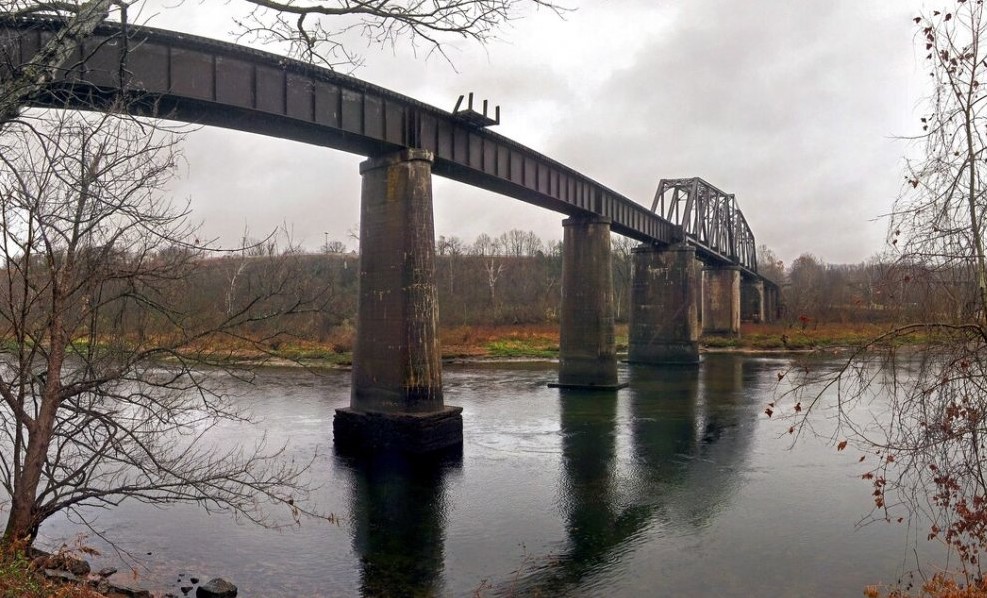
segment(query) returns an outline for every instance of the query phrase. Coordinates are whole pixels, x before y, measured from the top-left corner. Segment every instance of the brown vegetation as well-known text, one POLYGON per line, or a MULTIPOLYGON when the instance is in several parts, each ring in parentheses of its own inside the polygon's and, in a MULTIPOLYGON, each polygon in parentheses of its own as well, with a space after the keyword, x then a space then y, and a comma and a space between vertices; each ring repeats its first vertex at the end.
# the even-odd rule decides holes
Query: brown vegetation
POLYGON ((0 598, 104 598, 103 594, 97 592, 83 585, 59 583, 45 578, 32 564, 32 560, 27 557, 22 546, 11 546, 0 543, 0 598))
MULTIPOLYGON (((454 237, 440 237, 437 243, 436 278, 440 301, 440 336, 444 358, 495 356, 554 356, 558 347, 558 316, 562 267, 559 243, 545 243, 532 232, 512 230, 495 238, 482 234, 471 244, 454 237)), ((182 282, 189 298, 188 308, 207 320, 218 320, 229 307, 243 301, 269 277, 289 267, 292 274, 292 293, 319 298, 310 308, 280 320, 256 321, 238 331, 239 336, 219 335, 198 340, 192 347, 216 360, 251 360, 259 363, 271 358, 348 365, 354 340, 359 259, 357 253, 344 253, 342 243, 328 241, 321 254, 304 254, 261 243, 244 253, 200 261, 196 275, 182 282)), ((744 324, 740 338, 710 337, 701 340, 710 349, 809 350, 857 345, 885 331, 892 322, 919 322, 932 315, 953 314, 961 318, 967 301, 956 278, 914 267, 891 266, 876 259, 857 265, 831 265, 805 254, 786 269, 763 247, 761 262, 783 289, 784 307, 782 320, 772 324, 744 324)), ((615 236, 613 257, 618 346, 622 345, 629 308, 631 240, 615 236)), ((896 343, 921 343, 926 336, 915 333, 897 339, 896 343)))

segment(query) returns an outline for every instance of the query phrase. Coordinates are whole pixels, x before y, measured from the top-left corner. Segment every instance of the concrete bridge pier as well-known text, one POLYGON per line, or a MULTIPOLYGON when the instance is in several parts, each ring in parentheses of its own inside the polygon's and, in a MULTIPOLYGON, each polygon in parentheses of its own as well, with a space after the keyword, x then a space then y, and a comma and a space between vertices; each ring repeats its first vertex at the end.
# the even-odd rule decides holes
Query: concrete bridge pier
POLYGON ((703 272, 705 268, 705 264, 697 258, 694 266, 696 292, 695 293, 695 303, 697 318, 699 325, 699 331, 702 331, 703 305, 704 291, 703 276, 703 272))
POLYGON ((780 302, 779 289, 775 284, 765 285, 765 322, 774 322, 781 318, 780 309, 780 302))
POLYGON ((739 336, 740 332, 741 291, 740 287, 741 275, 739 266, 716 266, 705 269, 704 274, 705 286, 703 296, 703 310, 702 321, 703 333, 727 336, 739 336))
POLYGON ((618 383, 614 321, 614 300, 611 257, 610 219, 594 215, 570 217, 564 221, 562 295, 561 310, 559 383, 549 386, 567 388, 617 389, 627 385, 618 383))
POLYGON ((741 304, 741 320, 745 322, 761 323, 766 321, 766 301, 765 286, 763 280, 758 279, 754 280, 744 278, 741 282, 740 292, 741 304))
POLYGON ((699 360, 699 330, 697 298, 700 292, 700 280, 697 274, 697 262, 695 258, 695 248, 683 243, 664 248, 642 245, 633 250, 633 272, 631 297, 628 362, 657 365, 668 364, 697 364, 699 360))
POLYGON ((461 407, 444 406, 438 333, 437 291, 434 278, 434 235, 431 181, 432 153, 426 150, 411 149, 367 160, 359 166, 363 177, 361 202, 359 291, 356 340, 353 352, 351 407, 337 410, 333 424, 335 445, 344 450, 392 449, 410 453, 422 453, 462 445, 461 407))

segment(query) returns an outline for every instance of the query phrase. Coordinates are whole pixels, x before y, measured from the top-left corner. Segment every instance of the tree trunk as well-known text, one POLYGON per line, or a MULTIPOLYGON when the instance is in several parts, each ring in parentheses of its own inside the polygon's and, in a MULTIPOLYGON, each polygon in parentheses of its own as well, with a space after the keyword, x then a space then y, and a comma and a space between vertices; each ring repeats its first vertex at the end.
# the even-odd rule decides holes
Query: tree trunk
POLYGON ((20 474, 15 478, 8 521, 1 541, 5 544, 25 540, 29 544, 34 541, 39 527, 44 518, 39 511, 37 498, 41 477, 53 434, 60 402, 61 384, 61 370, 64 363, 66 335, 64 329, 62 315, 63 302, 56 287, 52 300, 54 316, 49 327, 51 339, 51 345, 46 364, 47 368, 38 418, 32 422, 16 422, 28 428, 29 437, 20 474))
POLYGON ((26 64, 21 66, 18 76, 8 82, 0 88, 0 127, 5 123, 17 117, 21 107, 42 90, 54 78, 56 70, 64 64, 78 47, 82 40, 92 34, 95 28, 107 18, 113 0, 91 0, 80 7, 75 17, 71 19, 26 64))

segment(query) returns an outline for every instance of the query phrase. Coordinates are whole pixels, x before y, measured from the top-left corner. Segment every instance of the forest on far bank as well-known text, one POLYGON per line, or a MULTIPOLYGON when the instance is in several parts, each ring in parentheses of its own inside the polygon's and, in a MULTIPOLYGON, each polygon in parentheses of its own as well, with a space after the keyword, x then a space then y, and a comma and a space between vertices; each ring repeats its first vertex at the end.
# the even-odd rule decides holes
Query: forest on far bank
MULTIPOLYGON (((919 264, 873 258, 858 264, 829 264, 807 253, 787 265, 778 260, 769 248, 759 248, 759 272, 779 285, 783 293, 780 326, 804 329, 829 324, 844 325, 919 322, 931 317, 962 320, 974 305, 976 287, 969 272, 927 268, 919 264)), ((249 334, 255 338, 283 337, 327 345, 338 351, 351 350, 357 307, 358 253, 339 241, 327 241, 318 254, 280 248, 276 242, 258 243, 243 251, 202 260, 196 276, 186 283, 196 288, 187 296, 199 298, 188 308, 202 317, 220 318, 222 310, 232 310, 274 274, 290 273, 292 291, 281 294, 281 302, 300 296, 313 297, 309 308, 283 319, 250 323, 249 334)), ((514 229, 493 237, 483 233, 470 243, 457 237, 438 237, 436 244, 436 281, 438 285, 440 324, 443 328, 498 326, 548 326, 558 323, 562 272, 561 242, 544 241, 533 232, 514 229)), ((613 234, 612 251, 616 322, 626 324, 629 312, 634 240, 613 234)))

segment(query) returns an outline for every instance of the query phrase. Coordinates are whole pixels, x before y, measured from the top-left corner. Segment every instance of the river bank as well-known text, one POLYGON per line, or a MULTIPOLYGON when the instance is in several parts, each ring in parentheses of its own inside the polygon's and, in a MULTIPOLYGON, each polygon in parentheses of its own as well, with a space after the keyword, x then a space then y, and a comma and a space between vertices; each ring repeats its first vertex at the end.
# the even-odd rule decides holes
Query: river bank
MULTIPOLYGON (((704 335, 700 340, 701 351, 708 353, 732 352, 751 353, 800 353, 822 351, 841 351, 864 344, 886 332, 888 325, 864 324, 839 324, 791 325, 777 324, 743 324, 738 337, 704 335)), ((464 363, 475 361, 502 361, 559 358, 559 330, 557 325, 530 324, 509 326, 461 326, 439 329, 443 362, 464 363)), ((301 366, 322 369, 349 368, 352 362, 352 338, 337 339, 332 342, 293 341, 273 343, 265 352, 228 349, 228 361, 269 366, 301 366)), ((628 343, 628 324, 618 324, 615 331, 617 354, 626 354, 628 343)), ((919 345, 928 340, 924 335, 913 333, 895 340, 898 344, 919 345)))

